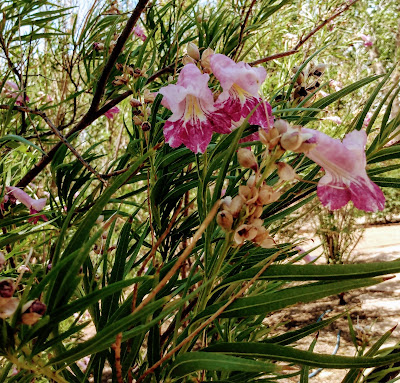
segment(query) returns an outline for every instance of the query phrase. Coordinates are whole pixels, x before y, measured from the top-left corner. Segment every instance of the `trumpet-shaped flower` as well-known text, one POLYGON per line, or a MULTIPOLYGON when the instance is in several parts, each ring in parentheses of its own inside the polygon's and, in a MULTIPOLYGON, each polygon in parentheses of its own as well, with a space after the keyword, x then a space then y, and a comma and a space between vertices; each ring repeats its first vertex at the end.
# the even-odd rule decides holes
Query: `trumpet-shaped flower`
POLYGON ((117 114, 121 111, 120 110, 117 106, 115 106, 111 108, 106 112, 104 114, 109 120, 113 119, 115 114, 117 114))
POLYGON ((133 29, 133 31, 134 35, 138 37, 143 41, 145 41, 147 37, 143 29, 139 26, 135 26, 133 29))
POLYGON ((308 141, 316 144, 305 154, 324 169, 325 174, 319 181, 317 189, 317 194, 322 204, 331 210, 335 210, 345 206, 351 199, 357 209, 367 211, 372 211, 383 210, 385 202, 385 198, 379 187, 369 179, 365 169, 366 165, 365 146, 367 138, 365 131, 353 131, 347 134, 342 141, 332 138, 321 132, 309 129, 302 129, 302 132, 313 135, 308 141))
POLYGON ((363 43, 365 47, 369 47, 373 45, 373 40, 371 36, 370 35, 366 35, 362 33, 361 32, 358 36, 363 40, 363 43))
MULTIPOLYGON (((20 90, 18 86, 14 81, 8 80, 5 82, 5 86, 2 93, 5 97, 10 98, 14 98, 16 99, 15 104, 21 107, 24 103, 24 99, 22 95, 20 94, 20 90)), ((26 97, 26 101, 29 101, 29 97, 27 95, 26 97)))
POLYGON ((224 112, 217 109, 214 105, 213 95, 208 86, 209 74, 204 74, 193 64, 186 64, 180 72, 177 83, 168 85, 160 89, 159 93, 163 95, 162 105, 171 110, 173 115, 166 121, 164 128, 164 134, 166 142, 173 148, 178 147, 183 144, 195 153, 202 152, 203 154, 212 138, 213 132, 221 133, 225 134, 230 132, 231 122, 224 112))
MULTIPOLYGON (((34 199, 21 189, 17 187, 6 187, 6 192, 7 190, 8 195, 14 198, 29 208, 31 214, 36 214, 40 212, 45 206, 47 202, 47 198, 34 199)), ((46 221, 48 220, 45 215, 34 217, 29 219, 29 222, 36 224, 40 217, 46 221)))
MULTIPOLYGON (((263 67, 253 68, 249 64, 242 62, 237 63, 223 54, 215 54, 211 56, 210 62, 212 71, 221 84, 223 91, 217 100, 217 105, 229 115, 233 122, 238 122, 245 118, 254 110, 253 114, 249 119, 249 123, 253 125, 258 125, 267 130, 273 125, 272 109, 269 103, 262 100, 259 94, 260 87, 266 77, 266 72, 263 67)), ((258 132, 250 139, 258 139, 258 132)))

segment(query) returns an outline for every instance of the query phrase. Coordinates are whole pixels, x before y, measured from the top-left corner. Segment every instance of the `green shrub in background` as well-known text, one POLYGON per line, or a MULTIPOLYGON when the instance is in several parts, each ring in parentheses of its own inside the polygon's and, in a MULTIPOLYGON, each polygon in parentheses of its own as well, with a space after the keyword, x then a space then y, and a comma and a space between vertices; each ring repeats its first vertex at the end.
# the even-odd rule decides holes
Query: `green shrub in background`
MULTIPOLYGON (((395 5, 393 1, 382 11, 378 2, 309 2, 264 0, 257 2, 201 2, 195 1, 148 3, 93 2, 85 11, 44 1, 3 1, 0 26, 1 68, 1 144, 0 279, 0 381, 101 382, 105 376, 117 382, 170 382, 174 381, 271 382, 296 375, 307 383, 309 367, 350 369, 344 382, 369 381, 362 374, 371 366, 376 377, 387 375, 388 367, 400 360, 396 348, 380 351, 391 330, 367 349, 359 347, 355 357, 314 353, 297 349, 296 342, 333 322, 337 316, 279 335, 268 326, 268 315, 299 302, 307 302, 383 282, 385 275, 400 272, 400 261, 363 264, 306 265, 297 263, 302 257, 295 248, 302 242, 297 235, 284 242, 278 239, 290 215, 316 201, 317 183, 345 162, 346 175, 359 175, 365 183, 351 198, 356 206, 375 211, 383 207, 378 185, 389 191, 399 187, 398 177, 386 175, 399 168, 398 71, 389 60, 399 54, 393 31, 381 31, 395 5), (321 142, 329 143, 339 152, 317 157, 321 142), (369 20, 373 14, 381 23, 359 27, 360 19, 369 20), (339 141, 347 134, 353 145, 346 147, 339 141), (349 172, 353 158, 361 167, 349 172), (370 65, 378 65, 379 73, 371 73, 370 65), (365 135, 367 175, 363 156, 365 135), (378 186, 370 189, 369 176, 378 186), (348 156, 337 161, 341 152, 348 156)), ((324 197, 318 190, 321 201, 330 208, 339 207, 331 188, 324 197)))

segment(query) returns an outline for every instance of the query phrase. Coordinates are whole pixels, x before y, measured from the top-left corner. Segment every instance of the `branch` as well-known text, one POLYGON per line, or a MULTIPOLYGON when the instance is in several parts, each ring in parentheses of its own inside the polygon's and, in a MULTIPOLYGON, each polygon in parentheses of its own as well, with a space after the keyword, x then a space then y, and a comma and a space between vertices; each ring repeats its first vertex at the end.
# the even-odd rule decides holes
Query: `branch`
POLYGON ((355 0, 350 2, 346 5, 340 10, 330 17, 324 20, 305 36, 306 37, 301 38, 292 50, 276 54, 259 59, 249 63, 252 66, 256 65, 276 59, 282 57, 288 56, 297 53, 300 47, 307 41, 316 33, 326 25, 332 21, 350 8, 354 4, 359 0, 355 0))
POLYGON ((0 109, 6 110, 11 109, 19 111, 25 113, 23 112, 34 114, 39 116, 43 119, 53 132, 61 141, 60 146, 64 143, 68 148, 82 164, 102 182, 102 183, 107 184, 107 182, 94 170, 90 164, 86 162, 76 150, 61 133, 43 111, 37 110, 22 106, 15 106, 11 108, 9 105, 0 105, 0 109))
MULTIPOLYGON (((77 124, 66 136, 66 138, 84 129, 99 117, 118 103, 131 94, 129 90, 107 104, 102 108, 98 110, 101 99, 104 93, 108 78, 116 62, 118 57, 145 7, 149 0, 139 0, 137 5, 128 21, 117 42, 107 62, 99 79, 97 88, 93 97, 91 105, 88 111, 77 124)), ((62 144, 63 143, 58 143, 48 152, 47 156, 44 157, 18 182, 17 187, 23 188, 29 184, 51 161, 62 144)))
POLYGON ((0 44, 3 50, 6 57, 7 63, 9 67, 12 71, 18 78, 21 83, 22 81, 22 76, 14 65, 12 61, 9 56, 7 47, 5 43, 4 39, 0 34, 0 44))

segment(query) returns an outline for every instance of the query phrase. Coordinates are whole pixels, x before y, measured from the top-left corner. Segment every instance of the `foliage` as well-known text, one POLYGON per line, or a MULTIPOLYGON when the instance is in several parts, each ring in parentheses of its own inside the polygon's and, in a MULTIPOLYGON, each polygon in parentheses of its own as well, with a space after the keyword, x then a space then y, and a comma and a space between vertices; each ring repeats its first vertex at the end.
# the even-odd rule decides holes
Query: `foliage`
MULTIPOLYGON (((368 349, 358 350, 356 357, 327 355, 296 349, 296 342, 330 324, 335 317, 279 335, 268 325, 268 314, 300 302, 307 302, 383 282, 385 275, 400 272, 400 261, 363 264, 299 265, 298 237, 264 249, 249 241, 233 247, 233 232, 224 232, 216 221, 221 193, 236 197, 252 172, 243 167, 236 154, 238 148, 251 147, 268 186, 281 182, 273 161, 279 159, 295 168, 300 180, 283 182, 280 198, 264 206, 261 218, 272 236, 291 223, 290 216, 316 200, 316 184, 322 176, 318 167, 301 153, 270 151, 259 141, 238 142, 258 130, 245 119, 231 134, 215 134, 205 154, 195 154, 185 147, 173 148, 164 142, 163 127, 170 113, 152 93, 177 80, 188 42, 195 42, 202 52, 208 47, 237 61, 249 62, 299 46, 290 55, 264 60, 268 75, 263 87, 264 97, 271 103, 274 116, 295 124, 319 129, 341 138, 347 131, 365 129, 368 134, 367 169, 372 180, 391 193, 400 186, 397 175, 388 178, 387 173, 399 168, 400 147, 396 137, 399 125, 397 69, 392 66, 399 49, 389 32, 381 33, 382 23, 372 23, 376 30, 377 49, 382 50, 381 72, 372 71, 360 38, 354 38, 361 17, 367 19, 375 11, 383 20, 388 14, 369 4, 355 3, 273 0, 228 2, 176 1, 153 3, 141 0, 134 5, 95 0, 84 15, 79 9, 38 0, 6 0, 1 3, 0 41, 1 49, 0 180, 1 196, 0 225, 2 229, 0 248, 5 259, 0 283, 11 280, 16 287, 17 309, 9 318, 0 319, 0 382, 54 381, 61 382, 101 382, 109 368, 113 382, 165 382, 180 381, 270 382, 300 374, 303 382, 309 380, 298 366, 350 369, 344 382, 366 381, 361 373, 371 366, 378 375, 400 361, 397 349, 380 351, 389 333, 368 349), (302 70, 310 63, 330 63, 321 82, 302 99, 294 97, 302 70), (24 188, 29 195, 49 200, 41 213, 4 199, 10 186, 24 188), (337 10, 345 10, 303 42, 304 36, 337 10), (32 301, 44 304, 47 310, 40 315, 31 310, 32 301), (139 24, 148 36, 144 41, 130 32, 139 24), (340 115, 344 123, 338 130, 326 116, 340 115), (117 105, 121 111, 110 120, 103 115, 117 105), (328 88, 330 78, 342 81, 341 89, 328 88), (7 81, 15 81, 19 91, 7 89, 7 81), (369 123, 365 123, 368 112, 372 112, 369 123)), ((211 78, 213 91, 219 91, 217 80, 211 78)))

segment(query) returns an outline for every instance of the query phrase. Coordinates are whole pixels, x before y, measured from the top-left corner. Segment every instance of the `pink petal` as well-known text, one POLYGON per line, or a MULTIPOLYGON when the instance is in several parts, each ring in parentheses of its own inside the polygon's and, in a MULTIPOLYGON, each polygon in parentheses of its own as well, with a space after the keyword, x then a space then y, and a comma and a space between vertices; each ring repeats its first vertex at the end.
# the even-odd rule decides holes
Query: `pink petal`
POLYGON ((252 67, 248 64, 244 62, 237 63, 223 54, 213 54, 210 59, 210 63, 212 71, 217 79, 219 80, 224 91, 229 91, 233 84, 236 84, 244 90, 257 98, 260 87, 265 80, 266 76, 266 70, 262 67, 252 67))
POLYGON ((13 195, 16 199, 27 207, 30 208, 35 200, 29 196, 26 192, 21 189, 17 187, 6 187, 7 192, 13 195))
POLYGON ((143 41, 145 41, 147 37, 143 29, 139 26, 135 26, 133 29, 133 33, 143 41))
POLYGON ((18 86, 14 81, 8 80, 7 80, 5 84, 11 88, 17 91, 19 91, 19 87, 18 86))
POLYGON ((351 198, 356 208, 369 212, 375 212, 379 210, 383 210, 385 205, 385 197, 383 193, 379 187, 367 177, 365 178, 359 177, 356 182, 350 184, 351 198))
POLYGON ((349 190, 344 183, 336 182, 332 181, 331 178, 326 175, 319 181, 317 188, 317 193, 318 197, 322 204, 330 210, 336 210, 341 208, 347 204, 351 199, 351 194, 349 190))

